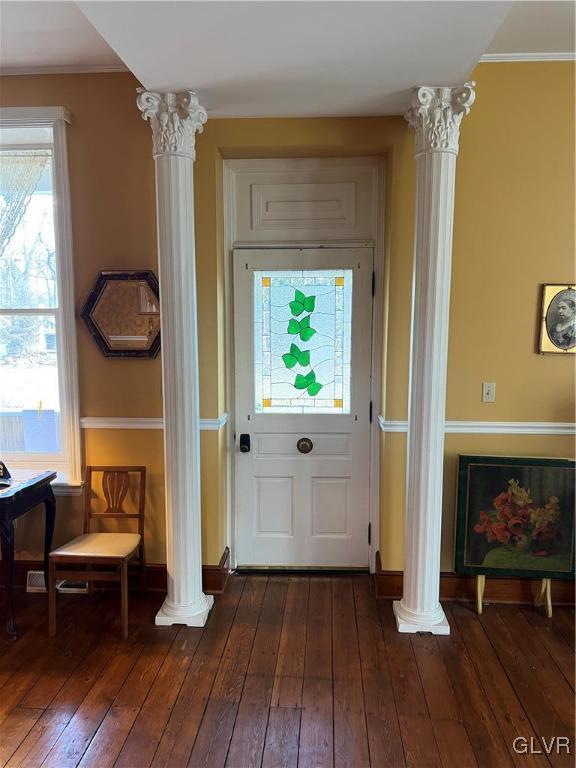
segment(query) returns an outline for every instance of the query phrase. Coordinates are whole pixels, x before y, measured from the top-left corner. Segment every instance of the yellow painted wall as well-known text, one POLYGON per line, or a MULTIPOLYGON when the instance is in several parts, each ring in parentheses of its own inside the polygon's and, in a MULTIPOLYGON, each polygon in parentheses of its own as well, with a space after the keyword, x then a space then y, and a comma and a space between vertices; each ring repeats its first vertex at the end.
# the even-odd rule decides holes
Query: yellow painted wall
MULTIPOLYGON (((447 414, 448 419, 504 421, 571 421, 574 417, 574 364, 566 357, 536 355, 535 348, 540 283, 574 281, 574 149, 574 64, 556 63, 482 64, 476 70, 478 100, 463 123, 457 177, 447 414), (497 403, 480 403, 481 381, 497 382, 497 403)), ((222 190, 222 159, 230 157, 379 155, 386 157, 387 334, 384 361, 385 383, 382 410, 388 419, 406 419, 415 177, 412 137, 402 117, 384 118, 276 119, 226 119, 209 121, 197 144, 195 213, 198 289, 201 415, 213 419, 226 410, 222 190)), ((153 168, 150 131, 135 107, 136 80, 129 74, 1 77, 0 103, 13 106, 65 105, 73 114, 69 143, 77 304, 79 308, 98 269, 146 266, 157 271, 156 258, 153 168)), ((82 416, 161 416, 161 361, 103 359, 81 322, 78 326, 82 416)), ((84 435, 86 461, 132 461, 149 465, 148 560, 163 561, 165 548, 161 432, 89 430, 84 435)), ((224 430, 201 435, 203 562, 216 563, 226 543, 226 447, 224 430)), ((447 438, 443 568, 452 567, 453 481, 456 452, 498 452, 549 455, 574 455, 571 439, 452 435, 447 438)), ((382 435, 381 546, 384 568, 402 568, 405 462, 405 434, 382 435)), ((79 500, 60 501, 57 540, 78 529, 79 500)), ((37 549, 30 525, 22 523, 17 534, 20 557, 37 549)))
MULTIPOLYGON (((574 194, 574 63, 536 63, 480 64, 471 76, 477 83, 477 100, 462 125, 456 185, 446 416, 448 420, 574 422, 575 357, 537 354, 541 283, 576 283, 575 265, 574 194), (496 403, 481 403, 481 382, 496 381, 496 403)), ((575 457, 573 437, 501 435, 450 435, 446 436, 442 550, 442 570, 452 570, 457 453, 575 457)), ((381 437, 381 550, 384 569, 399 570, 403 567, 403 550, 406 434, 388 434, 381 437)), ((387 418, 403 420, 407 417, 406 391, 409 371, 404 358, 398 356, 393 344, 398 328, 408 326, 411 265, 392 254, 400 274, 390 294, 390 330, 387 372, 387 418)))

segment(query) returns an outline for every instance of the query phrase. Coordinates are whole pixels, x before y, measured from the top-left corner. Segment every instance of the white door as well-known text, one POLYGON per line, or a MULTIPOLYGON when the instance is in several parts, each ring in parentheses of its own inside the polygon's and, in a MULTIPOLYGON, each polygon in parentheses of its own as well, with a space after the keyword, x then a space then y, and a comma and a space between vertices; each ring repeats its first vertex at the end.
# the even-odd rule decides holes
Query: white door
POLYGON ((236 558, 238 566, 361 567, 369 565, 370 393, 373 252, 371 248, 326 248, 318 249, 283 249, 235 250, 234 255, 236 426, 236 558))

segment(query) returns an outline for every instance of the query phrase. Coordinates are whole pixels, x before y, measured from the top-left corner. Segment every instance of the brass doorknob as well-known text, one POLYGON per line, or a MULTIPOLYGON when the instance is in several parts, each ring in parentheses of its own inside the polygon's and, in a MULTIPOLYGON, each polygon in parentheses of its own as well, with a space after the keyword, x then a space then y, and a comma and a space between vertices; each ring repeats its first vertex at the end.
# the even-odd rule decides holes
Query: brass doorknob
POLYGON ((300 453, 305 454, 310 453, 313 448, 313 443, 309 437, 305 437, 299 439, 297 443, 297 448, 300 453))

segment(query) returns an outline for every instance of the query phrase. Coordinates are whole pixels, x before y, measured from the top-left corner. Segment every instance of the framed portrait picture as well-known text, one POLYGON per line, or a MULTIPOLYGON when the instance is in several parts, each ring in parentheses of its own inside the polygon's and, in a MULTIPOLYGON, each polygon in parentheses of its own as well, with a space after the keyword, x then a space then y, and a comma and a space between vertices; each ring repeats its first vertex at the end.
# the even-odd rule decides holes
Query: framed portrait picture
POLYGON ((458 469, 456 538, 456 569, 457 573, 509 576, 537 579, 547 578, 574 579, 575 461, 568 459, 460 455, 458 469))
POLYGON ((572 285, 548 284, 542 286, 541 321, 540 330, 539 353, 576 354, 576 287, 572 285))

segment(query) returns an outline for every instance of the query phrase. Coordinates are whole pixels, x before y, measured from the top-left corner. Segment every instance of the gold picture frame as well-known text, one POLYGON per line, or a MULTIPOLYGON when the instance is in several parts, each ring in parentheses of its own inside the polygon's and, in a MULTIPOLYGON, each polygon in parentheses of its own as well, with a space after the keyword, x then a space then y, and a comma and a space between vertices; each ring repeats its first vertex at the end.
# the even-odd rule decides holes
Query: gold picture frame
POLYGON ((544 284, 542 288, 539 346, 538 351, 542 354, 576 354, 576 286, 572 284, 544 284))

